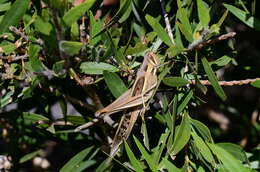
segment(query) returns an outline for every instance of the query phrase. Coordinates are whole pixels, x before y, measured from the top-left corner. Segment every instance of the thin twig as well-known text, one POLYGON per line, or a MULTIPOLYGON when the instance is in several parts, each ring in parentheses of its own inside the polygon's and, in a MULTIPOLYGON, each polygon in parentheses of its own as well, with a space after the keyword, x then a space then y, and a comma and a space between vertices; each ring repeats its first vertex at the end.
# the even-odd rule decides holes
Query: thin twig
POLYGON ((11 31, 22 38, 27 42, 29 42, 40 45, 41 46, 43 46, 43 40, 41 39, 37 39, 36 41, 30 40, 28 36, 26 35, 24 35, 26 34, 15 27, 14 26, 10 26, 9 29, 11 31))
POLYGON ((173 35, 169 20, 168 15, 165 9, 165 4, 164 0, 159 0, 160 2, 162 11, 166 26, 166 30, 173 44, 175 44, 173 37, 173 35))
POLYGON ((202 41, 198 41, 191 43, 188 47, 187 51, 191 51, 195 49, 201 49, 202 47, 210 45, 220 41, 225 40, 231 38, 233 38, 236 34, 236 32, 230 32, 226 34, 224 34, 214 39, 208 40, 203 41, 203 38, 202 41))
MULTIPOLYGON (((242 85, 244 85, 249 84, 258 80, 260 80, 260 78, 256 78, 254 79, 249 79, 241 80, 225 81, 221 81, 217 82, 220 84, 218 85, 227 86, 242 85)), ((212 84, 208 81, 210 80, 200 80, 200 83, 203 85, 210 85, 212 84)), ((196 82, 197 81, 193 80, 188 81, 191 83, 189 84, 196 84, 196 82)))
POLYGON ((28 54, 24 54, 26 55, 17 56, 11 55, 13 56, 0 56, 0 59, 3 59, 8 60, 9 63, 12 62, 20 60, 23 60, 27 58, 28 56, 28 54))

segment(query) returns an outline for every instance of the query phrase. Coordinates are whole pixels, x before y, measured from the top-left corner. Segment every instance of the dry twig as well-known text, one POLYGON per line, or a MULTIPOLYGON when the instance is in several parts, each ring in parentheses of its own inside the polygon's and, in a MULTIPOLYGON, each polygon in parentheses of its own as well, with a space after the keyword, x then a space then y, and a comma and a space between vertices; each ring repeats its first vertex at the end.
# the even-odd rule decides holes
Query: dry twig
MULTIPOLYGON (((256 78, 254 79, 248 79, 242 80, 226 81, 221 81, 217 82, 220 84, 218 85, 227 86, 242 85, 244 85, 249 84, 258 80, 260 80, 260 78, 256 78)), ((212 84, 208 81, 210 80, 200 80, 201 84, 204 85, 210 85, 212 84)), ((196 84, 196 81, 195 80, 191 80, 190 82, 189 80, 190 84, 196 84)))

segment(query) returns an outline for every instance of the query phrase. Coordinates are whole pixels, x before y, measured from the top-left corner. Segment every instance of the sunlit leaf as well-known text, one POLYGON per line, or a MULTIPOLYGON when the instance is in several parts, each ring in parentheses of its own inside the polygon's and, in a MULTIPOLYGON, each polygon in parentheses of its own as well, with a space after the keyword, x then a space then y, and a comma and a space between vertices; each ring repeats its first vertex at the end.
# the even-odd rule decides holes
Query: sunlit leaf
POLYGON ((37 114, 28 112, 23 112, 22 117, 25 121, 28 121, 34 123, 34 122, 43 121, 48 121, 50 120, 46 117, 42 115, 37 114))
POLYGON ((198 13, 199 19, 203 27, 204 25, 205 27, 208 26, 210 20, 209 9, 209 8, 205 6, 205 3, 201 0, 197 0, 198 13))
POLYGON ((61 41, 59 47, 60 45, 60 49, 64 52, 69 55, 73 55, 78 54, 81 49, 83 46, 84 45, 80 42, 72 41, 61 41))
POLYGON ((196 133, 192 132, 191 133, 192 137, 196 146, 199 150, 200 154, 202 155, 205 160, 212 164, 212 166, 215 166, 215 161, 213 156, 209 148, 206 144, 201 137, 199 137, 196 133))
POLYGON ((208 143, 209 146, 213 153, 214 154, 215 154, 217 158, 221 161, 223 165, 227 170, 231 172, 231 171, 242 172, 249 172, 250 170, 243 166, 242 163, 229 153, 219 146, 215 144, 208 143))
POLYGON ((137 146, 139 149, 139 150, 146 161, 152 172, 153 170, 154 172, 157 171, 157 166, 155 162, 154 162, 152 158, 145 149, 140 142, 135 136, 134 139, 137 146))
POLYGON ((173 46, 174 45, 171 40, 169 36, 162 26, 160 25, 159 21, 154 18, 151 16, 147 14, 145 17, 147 21, 149 24, 157 34, 160 39, 166 44, 169 46, 173 46))
POLYGON ((224 149, 231 154, 237 159, 238 159, 243 162, 247 162, 248 160, 246 154, 240 146, 232 143, 217 143, 217 145, 224 149))
POLYGON ((29 6, 29 4, 30 0, 16 0, 12 5, 10 9, 5 13, 4 17, 1 22, 0 25, 0 34, 7 31, 10 26, 16 26, 22 18, 29 6))
POLYGON ((82 73, 89 74, 103 74, 103 73, 105 70, 111 72, 115 72, 119 70, 114 66, 107 63, 99 62, 101 63, 95 62, 83 62, 82 64, 81 62, 80 68, 82 73))
POLYGON ((239 9, 233 6, 228 4, 224 4, 225 7, 234 15, 244 23, 250 27, 255 29, 259 31, 260 31, 260 21, 259 19, 252 16, 248 13, 246 13, 246 12, 239 9))
POLYGON ((257 80, 253 82, 252 81, 251 85, 257 88, 260 88, 260 80, 257 80))
POLYGON ((142 172, 143 170, 141 163, 137 159, 134 154, 131 150, 127 143, 125 142, 124 141, 126 151, 129 159, 134 168, 137 172, 142 172))
POLYGON ((89 10, 96 1, 97 0, 88 0, 84 2, 77 6, 72 8, 67 12, 65 14, 63 17, 63 19, 66 25, 69 26, 70 26, 75 22, 89 10))

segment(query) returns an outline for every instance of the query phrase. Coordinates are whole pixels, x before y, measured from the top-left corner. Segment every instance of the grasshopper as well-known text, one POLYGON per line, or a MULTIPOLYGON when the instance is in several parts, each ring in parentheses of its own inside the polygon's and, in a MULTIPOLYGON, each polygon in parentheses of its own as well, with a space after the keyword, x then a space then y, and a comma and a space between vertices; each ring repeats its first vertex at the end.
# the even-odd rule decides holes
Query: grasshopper
MULTIPOLYGON (((129 89, 113 102, 106 107, 96 112, 95 115, 98 118, 103 118, 107 116, 118 112, 123 111, 123 117, 122 117, 115 135, 112 144, 110 154, 113 157, 116 153, 123 140, 127 140, 138 117, 145 113, 145 104, 152 96, 155 90, 157 83, 157 74, 156 76, 157 69, 160 64, 160 61, 156 55, 152 52, 148 52, 145 56, 142 64, 140 68, 137 73, 135 81, 132 87, 129 89)), ((84 127, 80 126, 79 130, 84 127)), ((97 120, 92 122, 98 121, 97 120)))

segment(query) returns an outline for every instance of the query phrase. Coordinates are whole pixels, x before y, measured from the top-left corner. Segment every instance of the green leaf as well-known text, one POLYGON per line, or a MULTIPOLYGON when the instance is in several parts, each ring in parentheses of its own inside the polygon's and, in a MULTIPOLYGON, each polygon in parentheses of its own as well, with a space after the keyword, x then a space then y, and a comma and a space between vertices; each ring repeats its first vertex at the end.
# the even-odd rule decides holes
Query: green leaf
POLYGON ((77 165, 77 169, 73 169, 73 172, 78 172, 87 171, 85 169, 97 163, 96 162, 95 160, 88 160, 83 162, 82 162, 77 165))
POLYGON ((166 85, 174 87, 180 87, 185 86, 190 83, 185 79, 181 77, 166 77, 163 79, 163 83, 166 85))
POLYGON ((208 25, 210 21, 209 8, 205 6, 205 3, 201 0, 197 0, 198 13, 199 19, 203 27, 204 25, 204 27, 208 26, 208 25))
POLYGON ((172 163, 168 160, 166 159, 168 158, 163 158, 162 163, 161 161, 160 166, 164 167, 162 168, 165 169, 169 172, 181 172, 181 170, 179 169, 172 163))
POLYGON ((178 27, 184 36, 189 42, 193 42, 193 37, 192 33, 190 33, 187 29, 189 28, 187 28, 181 23, 177 21, 176 23, 178 27))
POLYGON ((106 71, 103 72, 103 73, 105 81, 109 89, 115 98, 117 98, 122 95, 126 90, 127 92, 127 88, 124 83, 119 76, 115 73, 110 72, 106 71))
POLYGON ((190 138, 191 132, 191 127, 189 118, 187 114, 183 114, 185 115, 183 117, 181 123, 178 128, 177 126, 176 129, 176 133, 175 135, 173 144, 170 150, 170 154, 175 155, 184 148, 184 147, 188 142, 190 138))
POLYGON ((44 21, 41 17, 37 17, 37 18, 34 23, 34 26, 37 31, 45 35, 50 35, 50 31, 51 32, 53 28, 51 24, 48 22, 44 21))
POLYGON ((257 88, 260 88, 260 80, 257 80, 253 82, 252 81, 251 85, 257 88))
POLYGON ((146 17, 145 15, 146 20, 153 29, 157 34, 160 39, 166 44, 169 46, 169 47, 174 45, 166 31, 164 29, 156 19, 151 16, 147 14, 146 17))
POLYGON ((39 58, 40 46, 30 43, 29 46, 28 55, 29 53, 29 67, 31 68, 32 72, 39 72, 43 71, 43 65, 39 58))
POLYGON ((120 20, 120 21, 124 21, 126 19, 126 15, 128 15, 124 13, 129 13, 126 11, 130 8, 128 7, 131 6, 131 0, 124 0, 122 3, 122 5, 120 5, 120 9, 117 12, 109 22, 103 29, 94 36, 95 37, 101 34, 107 30, 107 29, 113 25, 118 21, 120 20), (122 17, 122 20, 121 19, 122 17))
POLYGON ((243 162, 247 162, 248 160, 246 154, 242 148, 238 145, 231 143, 217 143, 217 145, 224 149, 232 155, 239 160, 243 162))
POLYGON ((8 41, 2 41, 0 45, 0 47, 2 50, 1 49, 2 52, 0 53, 4 53, 3 52, 7 55, 8 55, 14 52, 16 48, 15 44, 12 43, 8 41))
POLYGON ((91 36, 90 42, 92 45, 96 45, 100 40, 101 42, 101 35, 94 37, 94 36, 102 30, 102 23, 98 18, 96 21, 91 11, 90 12, 89 16, 90 18, 90 38, 91 36))
POLYGON ((118 22, 121 23, 122 23, 127 20, 127 19, 130 15, 132 11, 132 3, 131 5, 132 1, 130 0, 128 1, 130 1, 130 5, 129 3, 128 7, 126 7, 126 9, 123 14, 120 18, 118 22))
POLYGON ((195 132, 191 132, 192 137, 197 148, 198 148, 200 153, 206 161, 212 164, 212 166, 215 166, 215 161, 213 156, 209 148, 206 144, 202 139, 202 138, 198 136, 195 132))
POLYGON ((34 122, 43 121, 48 121, 50 120, 46 117, 41 115, 28 112, 23 112, 22 114, 22 118, 26 121, 34 123, 34 122))
POLYGON ((35 156, 39 155, 43 153, 43 152, 40 148, 40 150, 35 151, 27 154, 20 158, 19 163, 23 163, 28 161, 35 157, 35 156))
POLYGON ((205 57, 202 58, 202 63, 205 71, 207 75, 209 80, 218 96, 224 101, 227 98, 225 93, 221 86, 219 84, 217 78, 214 73, 210 65, 205 57))
POLYGON ((81 125, 87 122, 86 121, 82 116, 71 115, 67 115, 66 118, 67 121, 72 123, 76 125, 81 125))
POLYGON ((183 25, 189 34, 192 35, 192 31, 193 32, 189 21, 188 14, 186 10, 187 9, 181 8, 179 8, 177 12, 177 17, 183 25))
POLYGON ((188 104, 190 100, 193 96, 193 94, 192 90, 190 90, 185 97, 181 102, 182 103, 178 106, 177 111, 177 115, 181 113, 185 108, 187 104, 188 104))
POLYGON ((88 0, 84 2, 77 6, 72 8, 68 11, 67 11, 63 17, 63 20, 67 26, 70 26, 75 22, 82 16, 92 7, 96 0, 88 0))
POLYGON ((89 147, 83 150, 77 154, 66 163, 60 170, 60 172, 68 172, 77 170, 79 167, 78 165, 85 159, 87 155, 91 152, 94 147, 95 146, 90 146, 92 147, 89 147))
POLYGON ((2 108, 12 102, 12 96, 14 93, 14 91, 12 90, 10 91, 4 95, 4 96, 0 98, 0 108, 2 108))
POLYGON ((166 146, 167 140, 171 132, 167 127, 165 133, 161 134, 160 138, 156 147, 154 148, 153 148, 152 152, 153 152, 152 156, 155 162, 158 163, 159 163, 160 159, 161 161, 161 156, 163 152, 164 151, 166 146))
POLYGON ((226 65, 231 61, 232 61, 232 58, 228 56, 225 55, 220 58, 214 61, 209 63, 210 65, 214 64, 221 67, 221 66, 225 66, 226 65))
POLYGON ((144 120, 142 120, 141 131, 141 132, 143 136, 143 142, 145 146, 149 151, 150 149, 149 138, 146 125, 146 121, 144 120))
POLYGON ((15 26, 19 23, 26 11, 29 6, 29 4, 30 0, 16 0, 12 5, 10 9, 5 13, 4 17, 1 22, 0 25, 0 34, 4 33, 2 32, 7 32, 10 26, 15 26))
POLYGON ((231 5, 225 4, 223 5, 234 15, 244 23, 250 27, 256 29, 258 31, 260 31, 260 20, 252 16, 248 13, 246 13, 246 12, 239 9, 231 5))
POLYGON ((141 163, 140 164, 139 160, 137 160, 135 156, 126 142, 124 142, 126 151, 129 159, 131 163, 135 170, 135 171, 140 172, 144 171, 143 170, 141 163))
POLYGON ((0 12, 3 12, 9 10, 11 6, 11 2, 6 3, 0 4, 0 12))
POLYGON ((139 150, 146 161, 148 165, 153 172, 157 172, 157 166, 155 162, 153 161, 152 156, 148 154, 148 153, 137 138, 134 136, 134 139, 136 144, 139 149, 139 150))
POLYGON ((105 70, 111 72, 117 72, 118 70, 119 69, 114 66, 106 63, 100 62, 101 63, 95 62, 83 62, 82 64, 81 62, 80 68, 82 73, 89 74, 103 74, 103 73, 105 70))
POLYGON ((196 131, 202 136, 205 141, 209 142, 213 142, 213 141, 209 128, 201 122, 197 120, 193 119, 191 119, 191 123, 196 131))
POLYGON ((72 56, 73 55, 78 54, 82 47, 83 47, 83 43, 74 41, 60 41, 60 45, 59 45, 61 50, 67 54, 72 56))
POLYGON ((228 171, 233 172, 233 171, 238 172, 249 172, 250 170, 243 166, 240 162, 240 161, 235 158, 230 153, 226 151, 222 148, 219 146, 215 144, 208 143, 209 146, 212 151, 216 156, 223 164, 223 165, 228 171))

